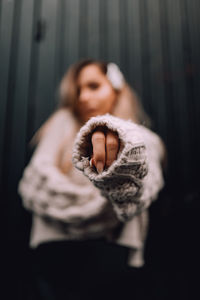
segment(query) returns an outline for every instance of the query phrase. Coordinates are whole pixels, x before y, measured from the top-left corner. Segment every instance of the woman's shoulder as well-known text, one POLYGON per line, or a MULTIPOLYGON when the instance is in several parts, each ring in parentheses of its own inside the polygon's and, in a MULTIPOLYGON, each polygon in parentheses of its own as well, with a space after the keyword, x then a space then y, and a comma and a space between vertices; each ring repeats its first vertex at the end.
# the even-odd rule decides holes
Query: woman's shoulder
POLYGON ((166 148, 163 140, 160 135, 151 129, 146 127, 142 125, 139 125, 142 131, 143 136, 146 144, 149 150, 152 152, 152 151, 158 154, 159 152, 159 156, 161 160, 162 160, 165 155, 166 151, 166 148))
POLYGON ((153 130, 152 129, 147 127, 143 125, 139 125, 140 129, 142 130, 144 135, 149 139, 151 140, 151 139, 155 141, 160 142, 161 138, 158 133, 157 133, 153 130))
POLYGON ((63 129, 67 127, 69 129, 74 126, 75 122, 76 124, 75 118, 70 110, 65 108, 61 108, 63 109, 59 109, 54 112, 45 123, 44 125, 44 129, 45 133, 50 132, 48 131, 53 131, 59 128, 63 128, 63 129))
POLYGON ((55 122, 67 121, 71 121, 74 120, 74 117, 72 113, 69 109, 65 108, 60 108, 58 109, 53 113, 49 119, 49 121, 51 120, 55 122))

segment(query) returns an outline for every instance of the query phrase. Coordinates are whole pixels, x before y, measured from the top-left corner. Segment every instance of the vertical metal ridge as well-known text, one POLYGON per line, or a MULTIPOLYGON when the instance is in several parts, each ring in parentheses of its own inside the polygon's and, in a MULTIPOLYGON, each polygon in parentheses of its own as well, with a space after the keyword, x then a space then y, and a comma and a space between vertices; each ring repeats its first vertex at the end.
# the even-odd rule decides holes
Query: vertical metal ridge
MULTIPOLYGON (((141 97, 142 95, 142 63, 141 42, 141 29, 140 25, 141 25, 140 19, 139 8, 139 0, 131 1, 133 0, 127 0, 127 27, 126 29, 128 33, 128 39, 129 57, 129 63, 127 67, 129 71, 128 71, 130 75, 130 81, 133 86, 140 95, 141 97)), ((143 99, 140 100, 143 101, 143 99)))
POLYGON ((1 105, 0 116, 0 183, 2 186, 3 168, 3 164, 5 153, 5 147, 6 129, 6 125, 8 106, 8 90, 10 74, 11 64, 11 54, 12 48, 11 48, 13 37, 12 33, 13 31, 13 26, 15 6, 15 2, 9 2, 4 1, 1 6, 0 29, 0 69, 1 73, 0 84, 0 95, 1 93, 0 101, 1 105))
MULTIPOLYGON (((172 111, 172 107, 170 106, 172 99, 172 87, 171 68, 169 56, 169 37, 168 18, 167 13, 168 15, 166 4, 167 3, 161 0, 158 2, 160 3, 159 8, 160 6, 160 14, 161 34, 161 45, 162 49, 163 67, 163 72, 162 77, 163 75, 165 93, 164 98, 165 96, 166 107, 165 107, 167 114, 168 117, 172 111)), ((172 127, 171 127, 172 123, 170 119, 171 118, 167 118, 166 123, 168 128, 171 128, 171 131, 172 131, 172 127)), ((169 131, 166 131, 166 135, 167 133, 169 131)), ((168 138, 168 136, 165 137, 168 138)))
POLYGON ((34 132, 34 125, 33 127, 35 116, 36 111, 35 104, 36 84, 37 80, 38 64, 39 47, 39 43, 36 39, 37 24, 40 19, 41 11, 41 1, 34 1, 33 18, 33 29, 32 33, 31 52, 30 67, 29 88, 28 99, 27 120, 27 127, 26 142, 27 146, 25 160, 26 164, 29 160, 32 153, 32 149, 30 149, 29 144, 34 132))
POLYGON ((41 38, 39 42, 38 55, 38 70, 36 86, 35 99, 35 109, 34 130, 37 130, 43 123, 53 111, 55 107, 55 84, 56 78, 55 74, 56 52, 56 17, 58 6, 58 1, 52 0, 42 0, 40 21, 42 25, 42 29, 41 38))
POLYGON ((107 50, 108 46, 107 37, 107 29, 106 31, 107 25, 107 19, 108 21, 107 15, 107 11, 106 7, 105 0, 101 0, 99 3, 99 14, 100 18, 99 20, 100 40, 100 46, 99 50, 100 54, 99 54, 100 59, 107 60, 107 50))
POLYGON ((148 34, 149 60, 149 76, 151 97, 151 101, 152 113, 155 125, 155 129, 160 135, 163 131, 163 126, 162 122, 164 114, 163 110, 164 110, 165 106, 163 94, 164 94, 162 72, 163 74, 163 55, 161 45, 161 32, 159 14, 159 4, 158 0, 152 0, 151 3, 147 1, 147 16, 148 14, 147 22, 148 34))
POLYGON ((99 4, 100 6, 99 0, 88 0, 87 3, 88 18, 87 27, 87 32, 88 38, 87 36, 88 41, 86 47, 87 45, 87 56, 92 58, 95 59, 99 58, 99 51, 100 35, 100 31, 99 12, 99 4))
POLYGON ((88 4, 87 0, 80 0, 80 4, 79 2, 80 7, 79 24, 79 33, 80 31, 79 38, 79 58, 82 59, 87 58, 87 46, 86 46, 88 42, 88 4))
MULTIPOLYGON (((140 0, 139 3, 140 26, 141 34, 140 33, 141 42, 141 49, 142 77, 142 85, 143 87, 142 91, 141 96, 143 100, 144 107, 147 112, 150 116, 151 118, 152 114, 152 105, 150 79, 149 81, 150 76, 149 63, 150 63, 149 50, 149 38, 147 28, 148 20, 147 5, 145 0, 140 0)), ((154 127, 154 124, 152 120, 152 127, 154 127)))
POLYGON ((160 0, 160 13, 161 35, 161 41, 163 57, 163 69, 164 91, 165 91, 164 96, 166 105, 165 106, 165 123, 166 127, 165 138, 168 156, 168 185, 173 186, 176 175, 173 168, 175 164, 175 157, 172 155, 168 155, 173 152, 174 146, 176 139, 174 128, 174 123, 175 115, 173 107, 173 102, 172 79, 172 73, 169 54, 169 36, 168 17, 168 13, 167 6, 165 1, 160 0))
MULTIPOLYGON (((127 19, 128 15, 127 6, 127 1, 119 1, 119 39, 120 45, 123 45, 123 47, 120 46, 119 49, 119 59, 121 68, 123 68, 123 66, 127 66, 129 65, 128 60, 129 62, 129 54, 130 56, 129 49, 128 39, 127 28, 127 24, 128 20, 127 19)), ((130 78, 129 73, 129 68, 123 70, 123 71, 127 79, 130 78)))
POLYGON ((176 1, 172 3, 168 3, 168 10, 170 14, 168 21, 170 32, 169 39, 170 43, 169 46, 170 52, 169 52, 171 68, 172 68, 172 82, 173 92, 174 130, 176 133, 175 141, 180 146, 175 148, 174 157, 179 157, 176 161, 176 168, 178 180, 177 184, 181 184, 182 181, 186 181, 187 176, 187 169, 189 166, 189 162, 186 158, 188 155, 187 145, 185 142, 189 135, 188 128, 188 116, 186 104, 186 84, 184 68, 183 43, 181 17, 180 2, 176 1))
POLYGON ((0 23, 1 25, 1 21, 2 9, 2 0, 0 0, 0 23))
MULTIPOLYGON (((191 48, 189 41, 190 37, 189 38, 189 33, 188 14, 185 0, 180 1, 181 19, 181 23, 183 47, 184 70, 184 74, 186 85, 186 102, 187 120, 188 120, 187 125, 187 138, 188 142, 186 144, 187 162, 188 160, 187 171, 192 174, 193 159, 199 156, 196 146, 196 142, 197 136, 196 137, 195 127, 196 123, 194 109, 194 83, 192 71, 191 48)), ((192 178, 189 178, 188 183, 192 186, 193 181, 191 183, 192 178)))
MULTIPOLYGON (((18 42, 18 48, 16 60, 17 60, 15 76, 15 92, 13 96, 12 107, 12 124, 10 142, 10 146, 11 150, 9 155, 8 170, 8 178, 9 187, 12 186, 12 189, 9 188, 7 192, 8 200, 15 199, 18 182, 24 167, 26 147, 27 121, 28 100, 29 86, 30 69, 31 61, 31 35, 33 28, 32 16, 33 6, 33 0, 22 0, 21 5, 19 23, 19 27, 16 33, 19 35, 18 42)), ((12 201, 8 201, 8 205, 10 216, 14 221, 16 211, 21 211, 21 201, 16 200, 13 204, 12 201)))
POLYGON ((68 66, 77 61, 78 57, 79 57, 80 37, 80 30, 79 32, 80 24, 79 26, 80 18, 79 20, 80 14, 80 0, 68 0, 66 6, 66 12, 65 10, 66 16, 66 24, 68 24, 64 27, 66 28, 65 33, 66 34, 65 39, 65 48, 67 51, 68 56, 66 57, 65 61, 65 65, 68 66))
POLYGON ((120 37, 119 18, 119 0, 111 0, 107 1, 107 35, 106 33, 107 41, 107 60, 112 61, 118 64, 120 64, 120 37))
POLYGON ((62 0, 62 5, 61 3, 62 10, 61 19, 62 25, 61 44, 60 43, 61 49, 61 56, 60 63, 61 77, 64 74, 68 65, 69 55, 68 40, 69 40, 68 36, 69 36, 68 32, 69 28, 69 21, 70 13, 68 10, 67 2, 64 0, 62 0))
MULTIPOLYGON (((58 86, 62 76, 63 76, 63 70, 65 66, 65 63, 64 56, 67 55, 65 47, 66 23, 65 13, 66 7, 66 2, 65 0, 61 0, 59 1, 58 2, 58 8, 57 19, 61 19, 57 22, 57 37, 58 35, 57 42, 58 44, 56 56, 57 56, 58 73, 57 76, 58 76, 56 81, 57 83, 57 89, 58 87, 58 86)), ((58 92, 56 95, 57 99, 56 99, 58 102, 58 92)))
POLYGON ((62 72, 61 70, 62 68, 61 67, 63 64, 62 47, 63 49, 63 32, 62 32, 64 25, 63 27, 64 19, 64 1, 62 0, 58 0, 60 1, 57 1, 56 23, 56 38, 55 57, 55 99, 55 103, 57 106, 58 96, 57 91, 58 87, 62 72))
POLYGON ((9 171, 9 161, 12 150, 10 147, 11 143, 12 128, 13 116, 13 108, 12 103, 14 98, 15 90, 16 69, 17 63, 18 48, 19 34, 18 36, 19 29, 19 25, 21 10, 22 0, 19 0, 14 2, 14 8, 13 23, 12 30, 11 47, 9 67, 8 82, 7 102, 6 109, 5 126, 5 130, 3 150, 3 154, 4 160, 2 166, 2 180, 5 190, 7 190, 8 179, 9 171))

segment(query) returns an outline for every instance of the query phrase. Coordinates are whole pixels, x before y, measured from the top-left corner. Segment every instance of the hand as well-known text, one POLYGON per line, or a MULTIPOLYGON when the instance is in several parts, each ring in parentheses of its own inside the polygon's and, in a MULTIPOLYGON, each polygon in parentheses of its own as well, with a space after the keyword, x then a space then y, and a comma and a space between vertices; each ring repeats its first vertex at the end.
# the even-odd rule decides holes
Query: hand
POLYGON ((117 155, 119 150, 120 142, 117 133, 114 132, 108 129, 98 127, 92 135, 91 139, 93 150, 93 152, 91 160, 92 165, 96 167, 98 173, 101 173, 104 169, 105 167, 109 167, 113 162, 113 161, 117 159, 117 155))

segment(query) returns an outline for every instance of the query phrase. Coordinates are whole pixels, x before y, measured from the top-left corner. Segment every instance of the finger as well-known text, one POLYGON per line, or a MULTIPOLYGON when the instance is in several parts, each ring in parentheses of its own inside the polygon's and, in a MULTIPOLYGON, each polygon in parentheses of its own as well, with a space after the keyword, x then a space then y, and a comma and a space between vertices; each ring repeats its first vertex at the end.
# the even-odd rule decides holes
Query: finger
POLYGON ((117 156, 119 148, 119 140, 118 136, 114 132, 108 131, 106 135, 106 166, 109 167, 113 162, 113 161, 117 159, 117 156))
POLYGON ((90 166, 93 167, 94 166, 94 162, 93 155, 92 156, 89 162, 90 162, 90 166))
POLYGON ((103 171, 105 164, 105 137, 104 133, 100 131, 97 131, 93 133, 91 141, 92 141, 93 151, 93 161, 96 168, 98 172, 99 173, 103 171))

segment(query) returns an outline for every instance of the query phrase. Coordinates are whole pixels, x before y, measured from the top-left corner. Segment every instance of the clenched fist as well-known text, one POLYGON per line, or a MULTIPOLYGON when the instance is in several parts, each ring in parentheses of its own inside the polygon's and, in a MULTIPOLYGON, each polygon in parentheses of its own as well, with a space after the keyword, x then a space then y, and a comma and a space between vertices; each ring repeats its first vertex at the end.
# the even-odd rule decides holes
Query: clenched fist
POLYGON ((96 167, 97 172, 100 173, 106 168, 110 166, 117 158, 118 150, 119 152, 120 142, 117 133, 114 132, 108 129, 98 127, 92 135, 91 140, 93 150, 91 160, 91 164, 96 167))

